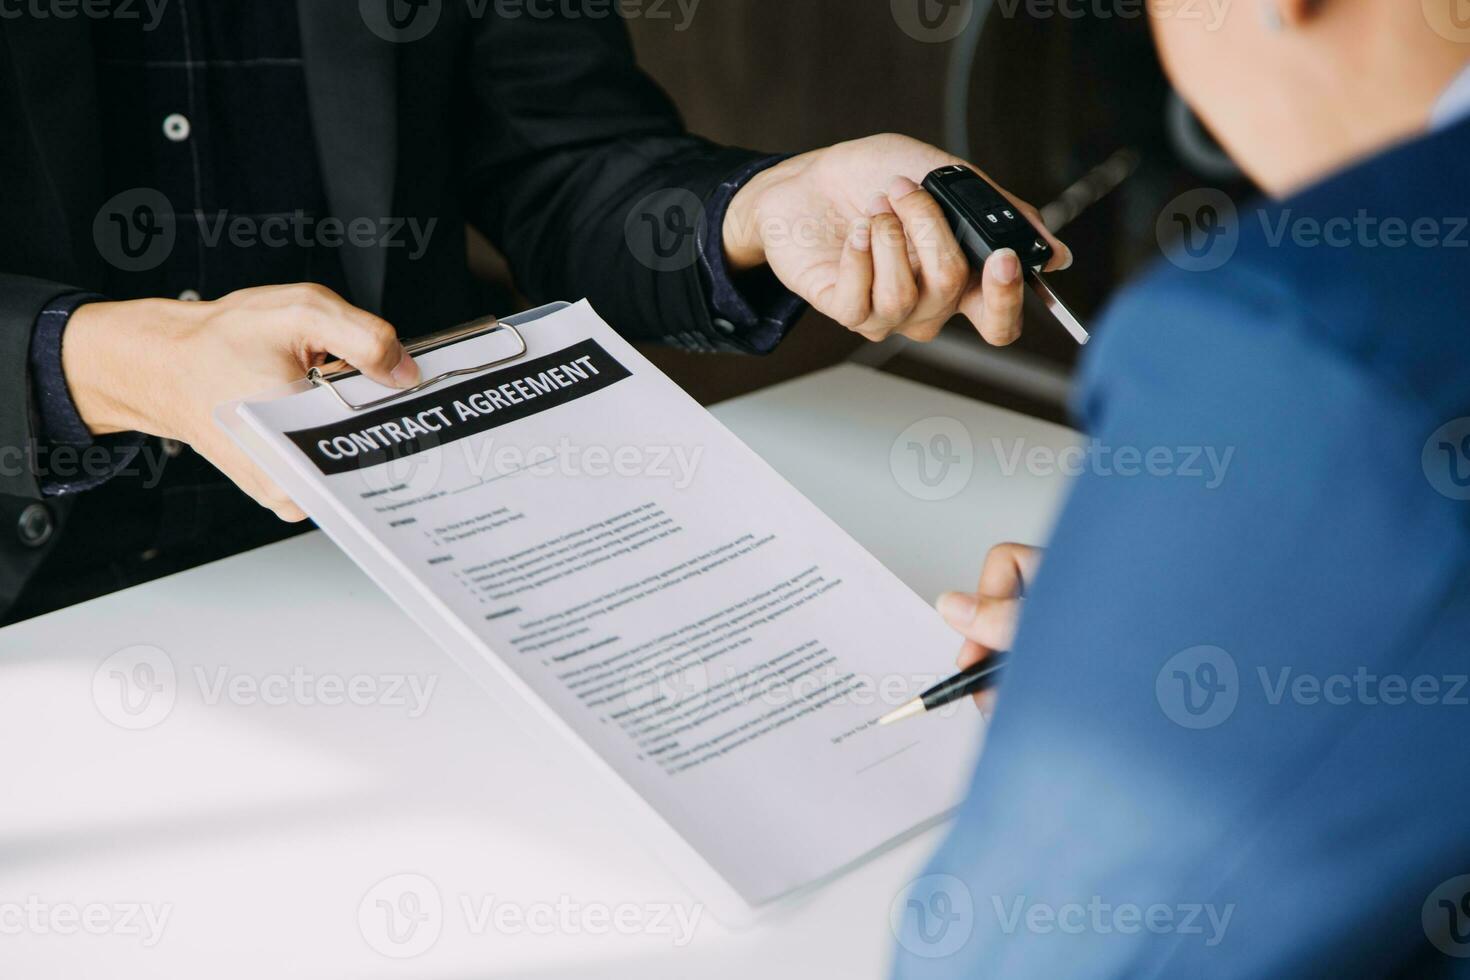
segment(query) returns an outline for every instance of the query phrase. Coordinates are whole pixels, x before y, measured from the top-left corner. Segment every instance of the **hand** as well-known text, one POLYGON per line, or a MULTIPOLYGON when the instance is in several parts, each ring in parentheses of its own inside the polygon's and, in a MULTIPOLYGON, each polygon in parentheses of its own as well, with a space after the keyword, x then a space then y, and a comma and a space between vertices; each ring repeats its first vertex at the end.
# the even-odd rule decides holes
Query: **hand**
POLYGON ((312 283, 243 289, 213 302, 184 302, 154 299, 82 305, 73 315, 63 336, 63 370, 79 414, 93 435, 135 430, 188 443, 261 504, 288 521, 302 521, 306 516, 212 421, 214 406, 295 381, 336 354, 380 384, 402 388, 418 384, 419 371, 390 324, 347 303, 330 290, 312 283))
MULTIPOLYGON (((935 606, 947 623, 966 638, 957 657, 958 667, 965 669, 981 661, 994 652, 1009 650, 1013 641, 1027 582, 1035 577, 1043 555, 1043 550, 1020 544, 1005 543, 994 546, 987 554, 976 593, 948 592, 939 598, 935 606)), ((976 702, 987 719, 993 710, 996 691, 992 690, 975 695, 976 702)))
MULTIPOLYGON (((1023 283, 1019 259, 1009 248, 991 255, 982 274, 971 268, 936 200, 918 185, 935 168, 965 162, 923 142, 896 135, 880 135, 829 147, 787 160, 753 177, 732 200, 723 229, 727 259, 736 273, 767 263, 780 280, 822 313, 875 342, 897 333, 918 341, 932 340, 958 311, 968 318, 990 344, 1007 345, 1020 336, 1023 283)), ((1055 250, 1047 269, 1066 268, 1071 262, 1071 251, 1047 231, 1034 207, 1007 195, 1055 250)))

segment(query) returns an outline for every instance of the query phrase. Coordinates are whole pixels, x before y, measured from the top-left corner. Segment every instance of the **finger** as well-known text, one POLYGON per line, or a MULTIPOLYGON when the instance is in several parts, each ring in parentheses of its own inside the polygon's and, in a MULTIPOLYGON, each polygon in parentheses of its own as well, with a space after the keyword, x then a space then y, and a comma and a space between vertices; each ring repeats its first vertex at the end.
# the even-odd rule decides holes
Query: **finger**
POLYGON ((874 274, 871 323, 880 332, 887 335, 908 320, 917 303, 918 288, 910 262, 907 239, 901 223, 884 198, 884 210, 880 210, 872 216, 872 241, 871 245, 874 274))
POLYGON ((913 318, 928 325, 937 320, 939 328, 954 315, 970 281, 970 266, 941 207, 931 195, 906 177, 898 177, 891 183, 888 195, 920 262, 919 297, 913 318))
POLYGON ((871 317, 871 300, 874 272, 871 252, 872 232, 870 221, 865 218, 857 221, 848 235, 839 264, 838 279, 816 305, 819 310, 850 330, 860 330, 871 317))
POLYGON ((960 308, 989 344, 1003 346, 1014 342, 1021 334, 1024 287, 1020 261, 1013 250, 1006 248, 994 252, 987 261, 979 283, 971 287, 961 301, 960 308))
POLYGON ((399 341, 396 330, 388 322, 362 311, 354 310, 351 315, 329 318, 324 322, 329 335, 326 339, 329 350, 373 380, 388 387, 408 388, 420 383, 421 374, 415 361, 399 341))
POLYGON ((230 461, 211 461, 244 492, 263 507, 275 513, 280 519, 289 523, 295 523, 305 520, 307 516, 281 488, 247 461, 241 464, 230 461))
POLYGON ((268 477, 237 447, 228 442, 193 443, 193 448, 208 460, 243 491, 258 503, 277 514, 284 521, 295 523, 305 520, 307 516, 281 488, 268 477))
POLYGON ((1052 257, 1044 267, 1044 271, 1059 271, 1070 267, 1073 262, 1073 256, 1069 247, 1059 239, 1048 229, 1040 212, 1033 206, 1001 189, 1002 193, 1015 204, 1019 212, 1026 217, 1035 230, 1052 248, 1052 257))
POLYGON ((948 624, 967 639, 991 651, 1008 649, 1013 641, 1020 610, 1020 599, 998 599, 955 592, 942 595, 935 606, 948 624))
POLYGON ((1018 598, 1024 596, 1029 582, 1033 580, 1039 568, 1044 553, 1042 549, 1012 542, 994 545, 988 552, 981 572, 978 590, 980 595, 995 598, 1018 598))
POLYGON ((963 671, 979 663, 992 654, 993 651, 973 641, 965 640, 956 659, 957 666, 963 671))
POLYGON ((303 346, 314 352, 335 354, 373 380, 388 387, 406 388, 417 384, 421 378, 418 366, 399 341, 396 330, 381 318, 352 306, 328 290, 313 293, 312 306, 315 312, 303 325, 290 311, 285 311, 303 346))

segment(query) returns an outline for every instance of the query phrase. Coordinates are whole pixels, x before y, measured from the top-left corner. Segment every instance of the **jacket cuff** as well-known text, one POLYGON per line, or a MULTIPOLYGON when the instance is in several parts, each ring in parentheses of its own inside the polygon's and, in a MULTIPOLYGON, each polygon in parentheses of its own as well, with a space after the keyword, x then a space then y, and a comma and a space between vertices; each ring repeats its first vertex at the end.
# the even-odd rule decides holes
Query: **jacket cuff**
POLYGON ((73 312, 82 305, 100 298, 92 294, 72 293, 57 298, 48 304, 38 315, 33 329, 29 354, 36 423, 33 429, 38 441, 84 447, 93 444, 93 438, 77 412, 63 373, 61 349, 63 333, 73 312))
POLYGON ((70 293, 52 300, 38 315, 33 329, 28 357, 34 410, 33 441, 29 460, 43 495, 55 496, 82 491, 100 485, 127 467, 142 445, 144 437, 136 432, 94 438, 78 413, 65 378, 62 362, 62 346, 65 329, 75 309, 103 297, 87 293, 70 293))
POLYGON ((787 158, 784 154, 750 161, 722 180, 705 201, 705 222, 699 230, 699 268, 716 334, 712 349, 764 354, 775 348, 805 311, 808 304, 784 286, 767 265, 743 274, 738 279, 731 273, 723 246, 723 228, 730 204, 737 193, 753 176, 787 158))

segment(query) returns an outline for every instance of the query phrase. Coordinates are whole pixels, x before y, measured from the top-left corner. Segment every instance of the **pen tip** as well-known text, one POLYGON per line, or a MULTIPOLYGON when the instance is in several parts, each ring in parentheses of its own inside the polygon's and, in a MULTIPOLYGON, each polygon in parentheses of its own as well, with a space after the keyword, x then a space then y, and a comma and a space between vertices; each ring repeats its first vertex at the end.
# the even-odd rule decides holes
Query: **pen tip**
POLYGON ((887 725, 924 712, 925 706, 922 698, 915 698, 882 717, 878 721, 878 725, 887 725))

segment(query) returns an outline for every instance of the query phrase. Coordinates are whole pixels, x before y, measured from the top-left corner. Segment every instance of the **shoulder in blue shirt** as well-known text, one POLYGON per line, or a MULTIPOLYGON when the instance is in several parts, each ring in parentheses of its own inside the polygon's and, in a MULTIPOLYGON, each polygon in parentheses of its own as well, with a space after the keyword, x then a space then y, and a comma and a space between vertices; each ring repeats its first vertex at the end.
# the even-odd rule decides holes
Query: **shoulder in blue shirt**
POLYGON ((1084 373, 1077 410, 1094 443, 1028 599, 1009 674, 971 796, 921 882, 900 940, 896 972, 906 977, 1088 977, 1451 974, 1470 953, 1470 823, 1470 764, 1463 749, 1470 724, 1470 548, 1470 360, 1462 352, 1470 310, 1470 258, 1462 216, 1470 215, 1470 125, 1396 148, 1283 203, 1241 210, 1235 254, 1207 273, 1163 265, 1116 302, 1084 373))

